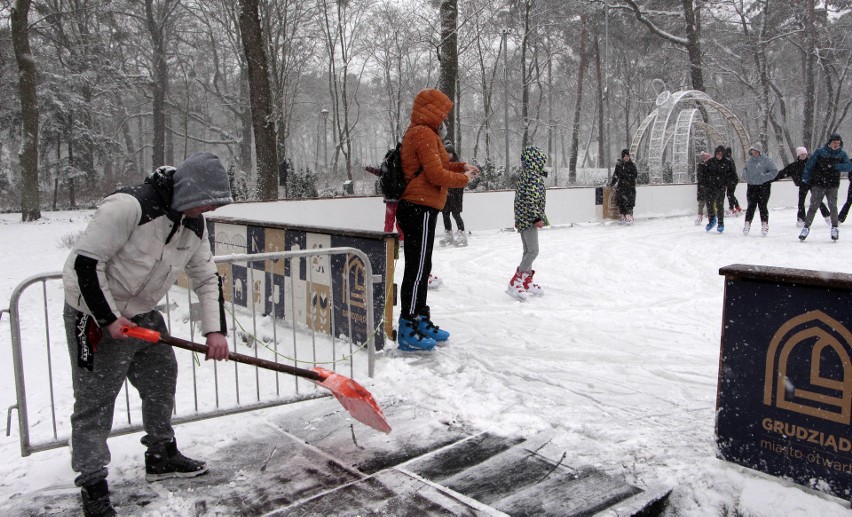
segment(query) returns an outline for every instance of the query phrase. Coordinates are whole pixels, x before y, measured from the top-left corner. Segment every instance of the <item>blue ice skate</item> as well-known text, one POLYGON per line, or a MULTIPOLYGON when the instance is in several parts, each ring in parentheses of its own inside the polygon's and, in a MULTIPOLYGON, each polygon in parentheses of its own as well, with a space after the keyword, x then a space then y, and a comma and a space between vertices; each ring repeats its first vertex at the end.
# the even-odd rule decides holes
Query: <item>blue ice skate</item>
POLYGON ((717 232, 719 233, 723 233, 724 231, 724 225, 723 223, 719 223, 717 228, 717 232))
POLYGON ((717 220, 715 216, 711 216, 713 217, 710 217, 708 223, 705 227, 705 230, 709 232, 709 231, 713 229, 716 225, 717 220))
POLYGON ((436 342, 440 342, 447 341, 450 335, 448 331, 444 330, 433 324, 428 315, 421 315, 419 318, 419 324, 418 329, 420 333, 429 338, 431 338, 436 342))
POLYGON ((398 345, 398 349, 402 351, 431 351, 436 345, 436 341, 430 337, 425 336, 419 329, 419 320, 413 320, 400 316, 399 321, 399 327, 397 337, 398 345))

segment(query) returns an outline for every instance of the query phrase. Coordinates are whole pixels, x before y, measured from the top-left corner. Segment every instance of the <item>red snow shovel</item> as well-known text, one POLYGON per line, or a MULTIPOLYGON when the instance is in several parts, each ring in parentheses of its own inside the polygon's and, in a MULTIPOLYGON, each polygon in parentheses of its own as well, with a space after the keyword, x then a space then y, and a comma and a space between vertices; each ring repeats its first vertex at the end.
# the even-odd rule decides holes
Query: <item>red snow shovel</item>
MULTIPOLYGON (((228 358, 233 361, 306 378, 331 391, 332 393, 353 418, 374 429, 387 433, 391 432, 391 427, 369 391, 352 379, 322 368, 304 369, 229 351, 228 358)), ((162 335, 158 332, 147 328, 122 326, 121 332, 130 337, 154 343, 162 343, 207 355, 208 346, 178 338, 162 335)))

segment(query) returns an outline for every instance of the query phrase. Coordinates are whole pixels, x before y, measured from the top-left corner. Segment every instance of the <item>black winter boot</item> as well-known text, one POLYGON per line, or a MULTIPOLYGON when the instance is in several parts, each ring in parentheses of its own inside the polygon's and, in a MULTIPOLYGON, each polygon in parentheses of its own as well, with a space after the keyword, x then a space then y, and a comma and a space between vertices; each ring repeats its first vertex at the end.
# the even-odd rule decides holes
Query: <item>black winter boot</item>
POLYGON ((184 456, 177 449, 176 442, 174 439, 163 448, 165 449, 150 449, 145 453, 146 475, 146 480, 150 482, 179 477, 184 478, 196 477, 204 474, 208 472, 208 468, 205 462, 193 460, 184 456))
POLYGON ((83 510, 84 517, 110 517, 118 515, 110 502, 108 484, 106 478, 95 483, 82 487, 81 493, 83 510))

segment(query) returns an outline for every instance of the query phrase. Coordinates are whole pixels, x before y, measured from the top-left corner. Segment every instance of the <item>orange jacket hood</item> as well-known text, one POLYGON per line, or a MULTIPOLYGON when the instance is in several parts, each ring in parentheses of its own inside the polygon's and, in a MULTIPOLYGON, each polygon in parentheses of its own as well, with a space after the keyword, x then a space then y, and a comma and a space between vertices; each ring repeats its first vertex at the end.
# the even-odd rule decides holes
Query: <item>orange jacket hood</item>
POLYGON ((424 125, 437 130, 449 114, 453 106, 453 102, 443 93, 436 89, 429 88, 423 90, 417 94, 414 100, 411 117, 411 126, 420 125, 424 125))
POLYGON ((462 173, 465 164, 461 162, 449 163, 449 157, 437 132, 440 126, 452 109, 453 103, 446 95, 435 89, 424 89, 416 96, 412 108, 411 123, 403 139, 401 154, 403 169, 409 182, 401 198, 416 204, 427 206, 440 210, 445 206, 448 188, 459 188, 467 185, 469 179, 462 173))

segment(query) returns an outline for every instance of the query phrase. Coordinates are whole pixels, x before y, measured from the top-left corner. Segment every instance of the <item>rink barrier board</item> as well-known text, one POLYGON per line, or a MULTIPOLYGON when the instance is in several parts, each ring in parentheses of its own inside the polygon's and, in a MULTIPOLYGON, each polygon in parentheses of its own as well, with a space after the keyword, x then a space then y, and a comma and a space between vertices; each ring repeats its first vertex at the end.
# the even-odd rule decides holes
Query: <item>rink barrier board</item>
MULTIPOLYGON (((291 272, 287 263, 273 264, 249 261, 248 267, 219 265, 219 273, 224 281, 227 302, 232 291, 236 295, 235 305, 251 307, 263 314, 270 314, 275 303, 276 317, 306 325, 313 330, 326 334, 343 329, 355 341, 362 342, 372 334, 366 326, 365 283, 363 261, 355 257, 332 256, 327 259, 316 259, 308 265, 302 262, 299 271, 291 272), (355 314, 348 314, 349 306, 354 307, 355 314)), ((391 233, 312 226, 303 226, 229 217, 213 216, 206 218, 211 247, 215 255, 248 254, 328 248, 351 247, 362 251, 370 260, 373 273, 373 319, 381 323, 384 332, 375 334, 376 351, 384 348, 385 336, 393 338, 393 307, 395 303, 394 267, 398 252, 398 234, 391 233)))
POLYGON ((852 340, 852 275, 839 273, 751 265, 735 264, 719 269, 725 280, 723 318, 717 398, 716 436, 719 458, 848 500, 852 497, 852 340))

